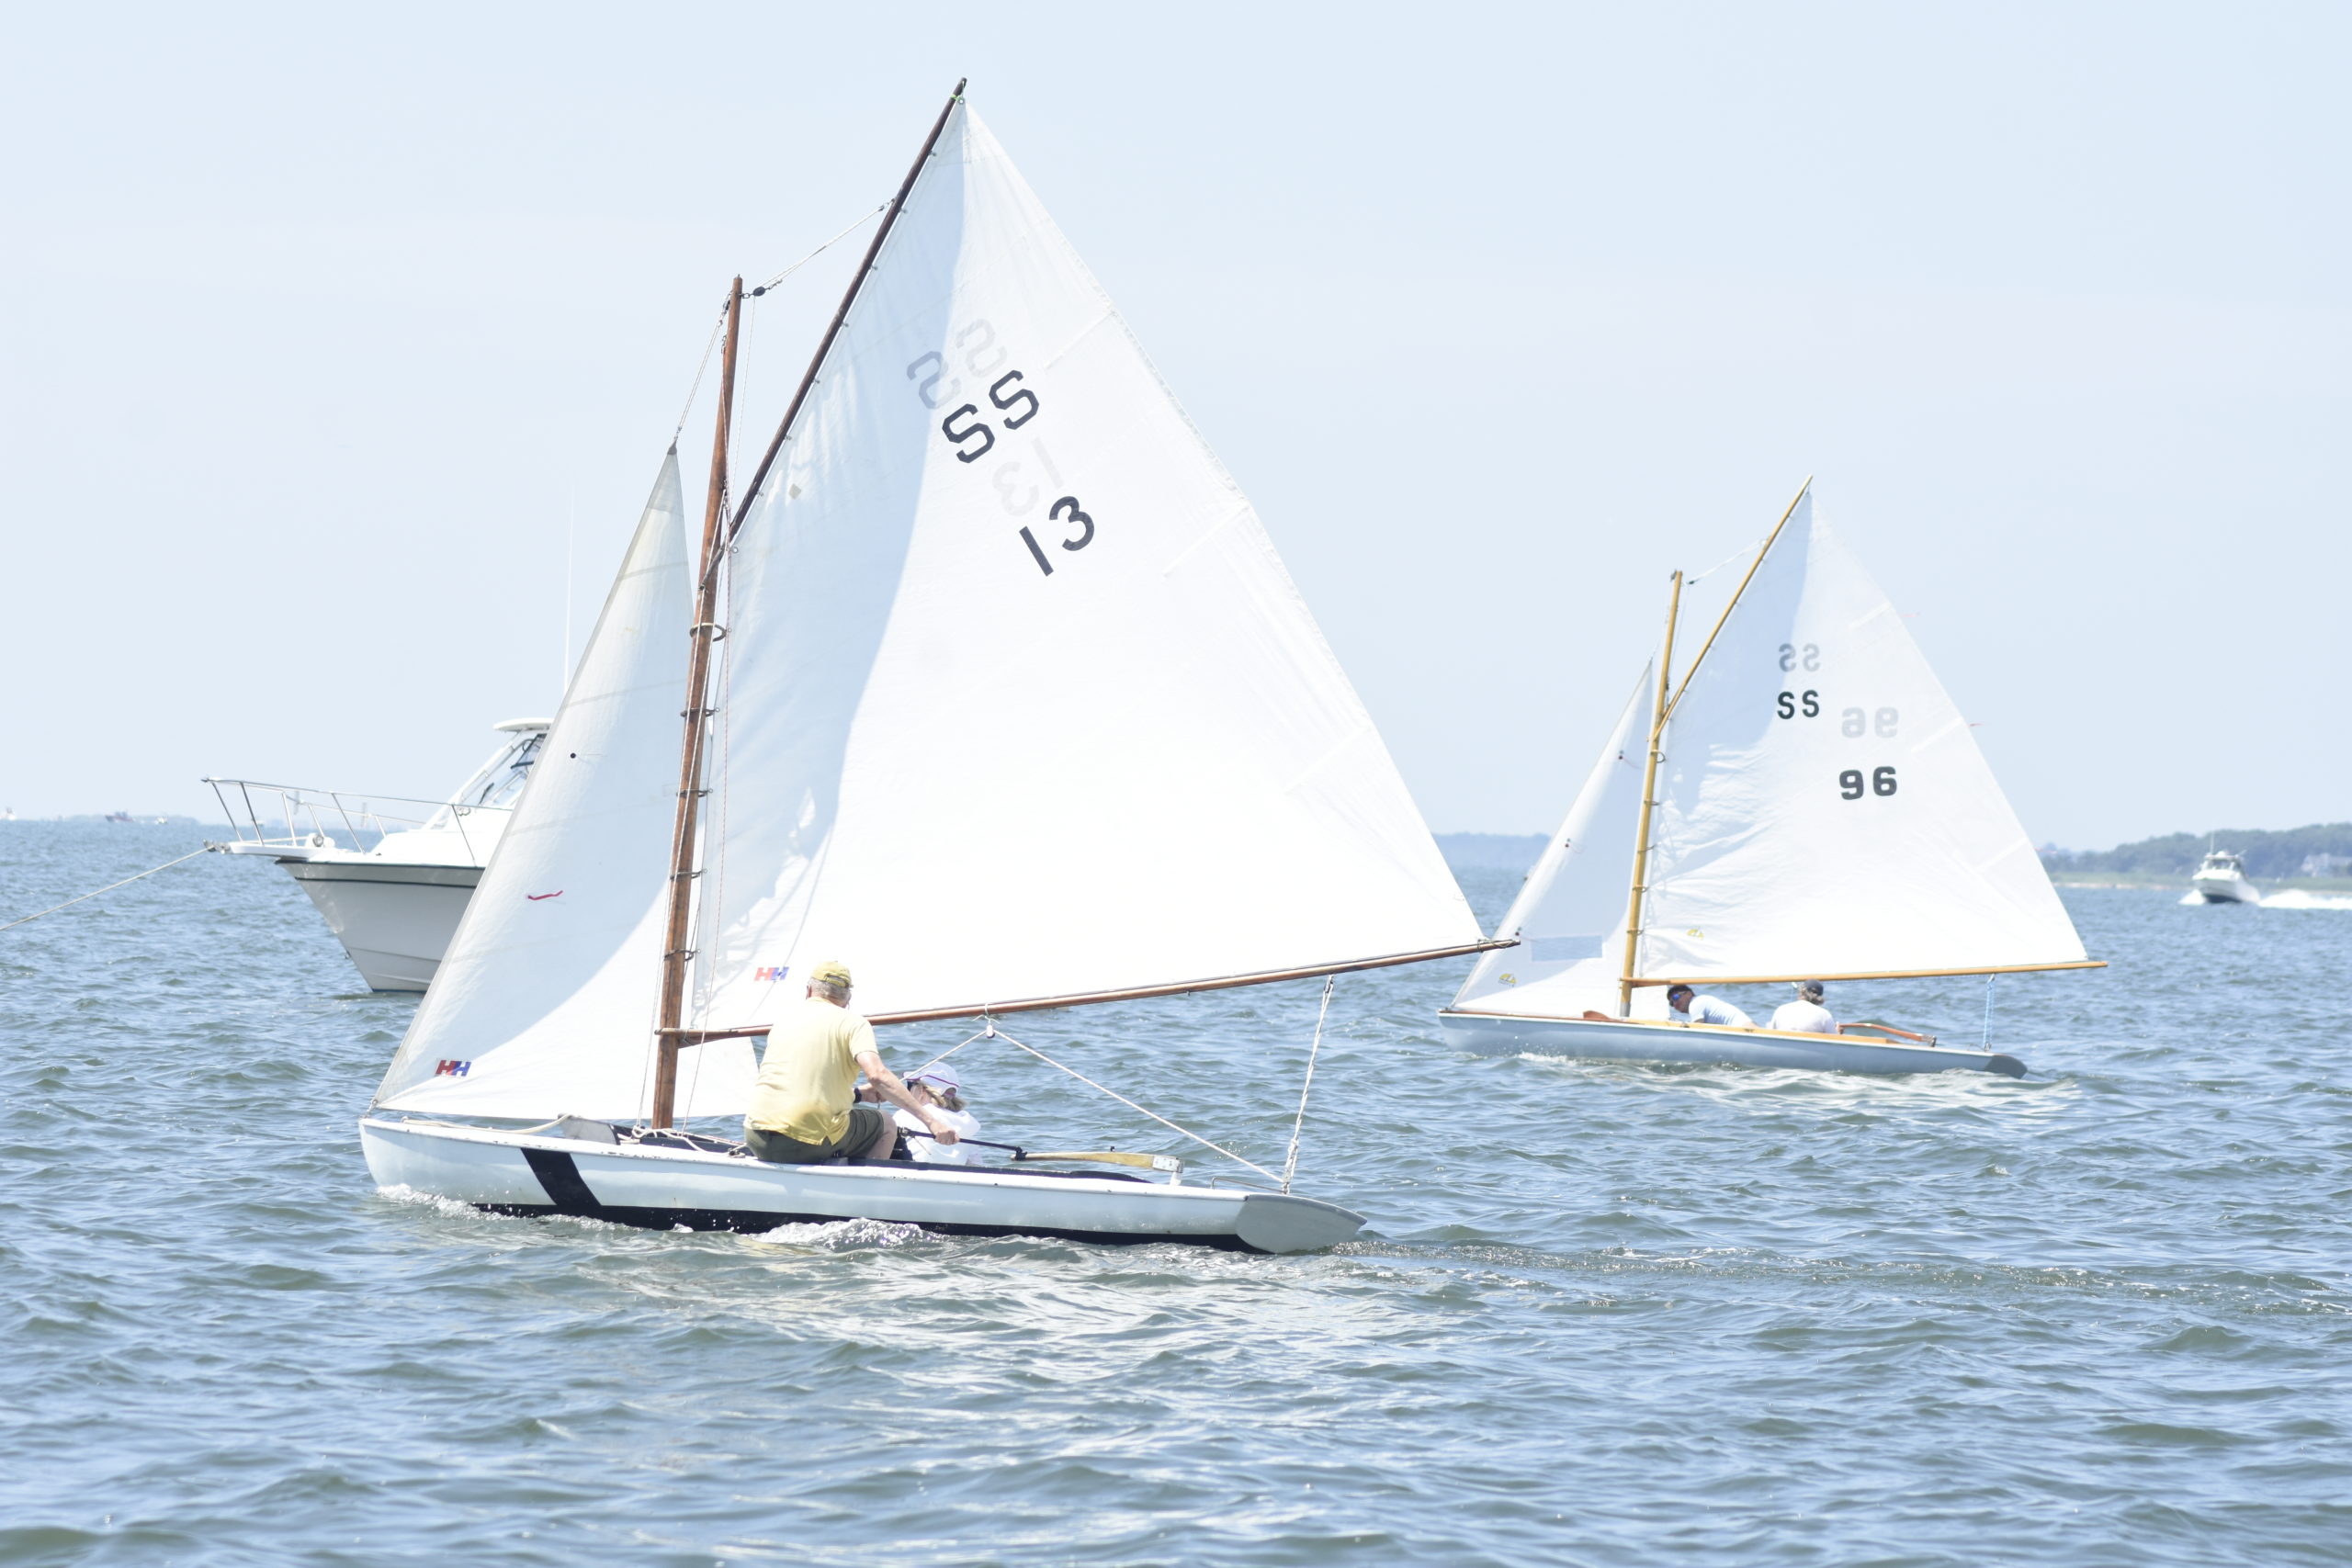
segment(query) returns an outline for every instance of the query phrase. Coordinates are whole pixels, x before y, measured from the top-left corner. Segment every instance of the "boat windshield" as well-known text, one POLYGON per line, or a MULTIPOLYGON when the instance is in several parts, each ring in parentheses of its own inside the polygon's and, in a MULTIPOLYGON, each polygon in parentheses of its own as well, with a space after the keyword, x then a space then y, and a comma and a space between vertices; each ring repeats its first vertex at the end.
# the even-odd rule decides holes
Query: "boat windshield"
POLYGON ((484 808, 511 808, 540 752, 548 732, 542 728, 515 732, 449 799, 426 826, 434 828, 451 827, 458 812, 484 808))

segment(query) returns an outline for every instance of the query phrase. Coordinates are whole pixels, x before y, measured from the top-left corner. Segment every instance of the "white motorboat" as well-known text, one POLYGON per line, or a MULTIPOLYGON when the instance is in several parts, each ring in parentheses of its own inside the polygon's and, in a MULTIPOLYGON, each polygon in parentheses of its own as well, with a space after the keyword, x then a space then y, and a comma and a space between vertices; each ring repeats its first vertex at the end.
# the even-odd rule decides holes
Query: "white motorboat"
POLYGON ((460 787, 442 802, 428 802, 234 779, 207 778, 239 836, 210 846, 228 853, 273 856, 311 897, 372 991, 418 992, 429 986, 541 749, 550 721, 526 717, 499 723, 500 746, 460 787), (398 807, 432 807, 423 818, 400 816, 398 807))
POLYGON ((1483 958, 1440 1019, 1445 1040, 1461 1050, 1672 1063, 1719 1063, 1878 1073, 1970 1070, 2021 1076, 2025 1066, 2007 1053, 1944 1044, 1920 1030, 1849 1022, 1836 1034, 1679 1021, 1669 1017, 1664 990, 1678 982, 1706 989, 1804 980, 1854 981, 2093 967, 2036 854, 1961 717, 1885 596, 1814 511, 1809 482, 1769 536, 1678 686, 1671 667, 1682 581, 1675 573, 1666 635, 1561 829, 1528 877, 1499 931, 1524 945, 1483 958))
POLYGON ((1488 947, 1408 792, 1250 505, 1161 383, 1115 310, 957 86, 883 220, 756 473, 737 491, 726 471, 743 288, 729 292, 709 487, 691 556, 674 444, 508 831, 360 1129, 377 1181, 506 1213, 577 1213, 642 1225, 755 1230, 802 1220, 877 1219, 952 1233, 1175 1242, 1273 1252, 1330 1246, 1356 1233, 1362 1215, 1290 1193, 1306 1098, 1280 1172, 1222 1147, 1246 1172, 1203 1184, 1167 1154, 1019 1152, 976 1167, 861 1160, 817 1167, 771 1166, 682 1119, 741 1117, 755 1077, 752 1050, 821 959, 844 958, 875 1024, 977 1017, 987 1040, 1006 1014, 1254 984, 1476 953, 1488 947), (1121 1167, 1112 1174, 1039 1169, 1068 1162, 1121 1167))
POLYGON ((2232 903, 2260 904, 2261 897, 2256 886, 2245 876, 2243 857, 2236 852, 2221 851, 2210 847, 2193 877, 2192 889, 2205 903, 2232 903))

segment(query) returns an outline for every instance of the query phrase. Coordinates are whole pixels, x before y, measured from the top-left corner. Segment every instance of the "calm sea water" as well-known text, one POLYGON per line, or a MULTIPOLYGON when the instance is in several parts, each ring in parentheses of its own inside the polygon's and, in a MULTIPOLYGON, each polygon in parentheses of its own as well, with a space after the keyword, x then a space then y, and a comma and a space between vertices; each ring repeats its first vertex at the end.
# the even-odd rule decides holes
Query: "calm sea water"
MULTIPOLYGON (((2343 1017, 2352 909, 2184 908, 2158 892, 2067 894, 2104 973, 2001 981, 1991 1030, 2034 1075, 1903 1079, 1463 1058, 1442 1048, 1430 1016, 1458 977, 1451 967, 1342 978, 1307 1127, 1300 1188, 1367 1212, 1371 1234, 1337 1254, 1290 1258, 934 1237, 876 1224, 794 1228, 759 1237, 640 1233, 587 1222, 500 1219, 373 1190, 353 1129, 413 1004, 367 994, 300 892, 269 863, 209 857, 0 937, 0 1560, 8 1563, 1459 1563, 2289 1564, 2352 1562, 2352 1085, 2343 1017)), ((1313 985, 1027 1020, 1014 1032, 1271 1165, 1285 1141, 1317 997, 1313 985)), ((1023 1140, 1171 1149, 1148 1122, 998 1043, 959 1056, 988 1129, 1023 1140)), ((34 908, 194 847, 171 829, 0 824, 0 912, 34 908)), ((1983 985, 1841 987, 1848 1010, 1975 1038, 1983 985)), ((1490 919, 1516 878, 1474 872, 1473 896, 1490 919)))

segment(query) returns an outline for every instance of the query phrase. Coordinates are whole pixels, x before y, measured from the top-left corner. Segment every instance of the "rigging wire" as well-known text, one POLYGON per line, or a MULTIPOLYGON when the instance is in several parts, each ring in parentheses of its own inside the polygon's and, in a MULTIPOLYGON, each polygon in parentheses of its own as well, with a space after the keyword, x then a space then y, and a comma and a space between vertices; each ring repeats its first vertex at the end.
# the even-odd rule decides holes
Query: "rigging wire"
POLYGON ((1276 1173, 1148 1109, 1015 1038, 1000 1031, 990 1024, 983 1032, 983 1036, 1000 1038, 1136 1111, 1271 1179, 1281 1180, 1276 1173))
POLYGON ((70 899, 52 907, 0 925, 0 931, 9 930, 141 879, 210 852, 209 845, 160 865, 70 899))
POLYGON ((1303 1123, 1320 1043, 1336 979, 1335 974, 1326 976, 1298 1109, 1281 1180, 1282 1191, 1289 1192, 1297 1163, 1303 1123))
POLYGON ((887 209, 889 204, 886 201, 851 224, 797 261, 747 292, 750 297, 756 298, 777 286, 830 247, 876 218, 887 209))
POLYGON ((707 370, 712 355, 718 344, 727 319, 727 305, 723 302, 718 319, 714 323, 686 399, 673 429, 671 444, 673 449, 685 426, 707 370))
POLYGON ((1740 548, 1699 574, 1686 578, 1684 586, 1688 588, 1695 585, 1713 574, 1753 553, 1759 547, 1755 542, 1740 548))

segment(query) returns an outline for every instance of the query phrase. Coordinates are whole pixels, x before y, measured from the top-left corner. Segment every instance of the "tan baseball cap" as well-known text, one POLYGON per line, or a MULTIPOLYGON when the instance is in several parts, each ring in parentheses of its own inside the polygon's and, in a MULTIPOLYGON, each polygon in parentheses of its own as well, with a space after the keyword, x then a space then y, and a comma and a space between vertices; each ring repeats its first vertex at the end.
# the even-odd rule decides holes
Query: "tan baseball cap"
POLYGON ((845 965, 837 961, 828 960, 816 964, 808 972, 808 982, 848 988, 853 985, 850 972, 845 965))

